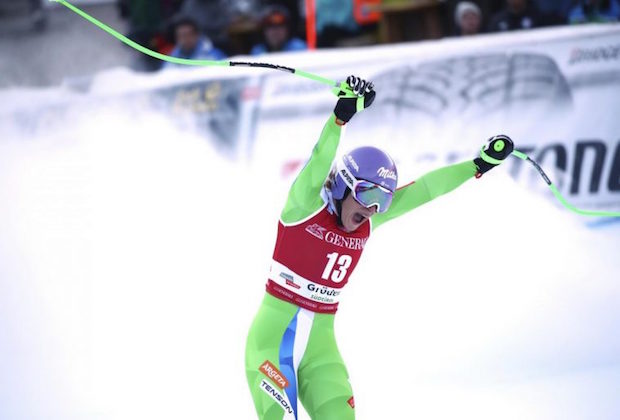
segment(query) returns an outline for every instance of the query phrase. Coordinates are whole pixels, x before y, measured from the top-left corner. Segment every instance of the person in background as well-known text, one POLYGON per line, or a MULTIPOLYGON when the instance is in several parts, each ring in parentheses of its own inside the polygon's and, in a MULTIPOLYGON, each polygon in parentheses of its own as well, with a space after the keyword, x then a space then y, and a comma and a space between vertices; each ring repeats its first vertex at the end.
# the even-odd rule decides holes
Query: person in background
POLYGON ((523 29, 529 29, 541 26, 541 18, 537 8, 526 0, 506 0, 505 8, 492 17, 489 27, 489 32, 499 32, 523 29))
POLYGON ((44 7, 42 0, 30 0, 31 18, 32 23, 34 30, 41 31, 45 29, 47 25, 47 14, 44 7))
POLYGON ((479 7, 475 3, 467 1, 460 1, 456 7, 454 16, 458 35, 474 35, 481 32, 482 20, 482 13, 479 7))
POLYGON ((301 10, 305 10, 305 4, 306 0, 261 0, 262 9, 263 8, 276 5, 284 7, 289 12, 290 18, 289 28, 291 29, 291 34, 296 37, 305 38, 306 34, 306 29, 305 22, 302 18, 301 14, 301 10))
MULTIPOLYGON (((126 36, 132 40, 157 52, 168 55, 174 47, 168 28, 168 22, 178 11, 182 4, 182 0, 118 0, 117 4, 121 17, 128 20, 128 31, 126 36)), ((146 55, 137 53, 131 65, 133 69, 140 71, 156 71, 161 69, 162 61, 146 55)))
MULTIPOLYGON (((226 58, 226 54, 221 50, 215 47, 209 38, 201 34, 200 30, 196 21, 189 17, 182 17, 176 19, 174 23, 174 34, 176 46, 172 51, 170 55, 176 58, 210 60, 220 60, 226 58)), ((166 62, 163 68, 168 68, 178 66, 173 63, 166 62)))
POLYGON ((251 55, 258 55, 270 52, 282 52, 306 50, 307 46, 304 41, 291 35, 290 16, 288 10, 281 6, 269 6, 263 13, 261 23, 263 42, 254 46, 251 51, 251 55))
POLYGON ((589 23, 598 23, 615 22, 620 19, 620 2, 617 0, 580 0, 570 11, 568 20, 570 24, 589 23))
POLYGON ((536 6, 544 21, 543 26, 563 25, 567 23, 569 11, 576 2, 572 0, 536 0, 536 6))
POLYGON ((229 0, 185 0, 182 5, 180 11, 180 15, 185 16, 190 16, 195 20, 200 31, 206 35, 219 49, 228 51, 229 47, 229 41, 227 29, 233 19, 233 13, 230 6, 232 2, 229 0))
POLYGON ((338 0, 315 0, 316 18, 317 44, 321 49, 325 47, 329 48, 338 46, 339 42, 343 39, 356 36, 361 33, 361 26, 356 22, 353 12, 353 0, 346 1, 338 0))

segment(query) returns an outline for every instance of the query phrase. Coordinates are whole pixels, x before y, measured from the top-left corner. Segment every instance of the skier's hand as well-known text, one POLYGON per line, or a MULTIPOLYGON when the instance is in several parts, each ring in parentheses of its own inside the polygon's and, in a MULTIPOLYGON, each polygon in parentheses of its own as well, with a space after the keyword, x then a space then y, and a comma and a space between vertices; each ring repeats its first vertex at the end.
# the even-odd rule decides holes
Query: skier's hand
POLYGON ((480 152, 480 156, 474 159, 474 162, 478 169, 476 176, 479 177, 494 167, 502 163, 505 158, 511 154, 514 149, 513 141, 507 135, 497 135, 490 138, 480 152))
POLYGON ((343 124, 348 122, 356 112, 360 111, 370 106, 374 100, 375 94, 373 83, 367 81, 355 76, 349 76, 346 82, 342 82, 340 87, 336 88, 335 92, 339 98, 334 110, 334 114, 343 124))

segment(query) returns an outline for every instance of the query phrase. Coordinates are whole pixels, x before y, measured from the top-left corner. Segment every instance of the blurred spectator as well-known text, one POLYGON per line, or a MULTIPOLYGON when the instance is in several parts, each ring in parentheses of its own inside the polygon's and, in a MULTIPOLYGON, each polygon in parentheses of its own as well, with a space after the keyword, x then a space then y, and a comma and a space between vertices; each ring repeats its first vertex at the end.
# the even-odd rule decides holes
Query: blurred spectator
POLYGON ((595 23, 614 22, 619 20, 620 16, 620 4, 618 0, 580 0, 569 13, 569 23, 573 24, 580 23, 595 23))
POLYGON ((262 0, 261 4, 265 6, 271 6, 278 5, 287 9, 290 14, 290 22, 289 29, 290 27, 292 36, 304 38, 306 34, 305 22, 302 21, 301 16, 301 10, 305 10, 305 0, 262 0))
MULTIPOLYGON (((189 17, 181 17, 176 20, 174 24, 174 33, 176 45, 170 55, 177 58, 189 59, 218 60, 226 58, 226 54, 222 51, 214 46, 210 39, 202 34, 196 21, 189 17)), ((166 68, 177 66, 177 64, 166 62, 164 66, 166 68)))
POLYGON ((229 0, 225 2, 233 19, 241 17, 250 17, 255 15, 259 12, 261 5, 261 1, 257 0, 229 0))
POLYGON ((223 50, 231 51, 230 41, 228 37, 228 28, 232 22, 250 18, 258 13, 259 7, 259 0, 185 0, 181 10, 182 16, 191 16, 195 19, 201 31, 219 48, 223 50))
POLYGON ((228 44, 227 32, 227 28, 230 23, 232 16, 230 9, 226 3, 230 2, 223 0, 185 0, 179 13, 184 16, 192 16, 196 21, 200 30, 216 45, 220 48, 226 48, 228 44))
POLYGON ((482 13, 479 7, 474 3, 467 1, 461 1, 456 5, 454 16, 458 35, 474 35, 481 32, 482 18, 482 13))
POLYGON ((275 52, 298 51, 307 49, 307 45, 303 40, 293 37, 291 33, 290 16, 288 10, 280 6, 271 6, 266 9, 261 20, 261 26, 263 37, 263 42, 254 46, 251 51, 251 55, 258 55, 270 52, 275 52))
MULTIPOLYGON (((167 22, 180 8, 182 0, 118 0, 118 6, 122 17, 129 19, 129 29, 127 37, 140 44, 148 48, 164 54, 168 54, 172 48, 167 27, 167 22)), ((138 70, 153 71, 160 69, 162 65, 161 61, 144 54, 137 54, 136 59, 132 66, 138 70)))
POLYGON ((316 18, 317 43, 319 47, 335 47, 340 39, 359 35, 361 31, 361 27, 356 21, 353 14, 353 1, 349 0, 345 1, 341 0, 315 0, 316 18))
POLYGON ((546 24, 552 25, 567 24, 569 11, 575 3, 575 0, 536 0, 536 5, 543 18, 546 24))
POLYGON ((489 27, 489 31, 493 32, 517 30, 520 29, 528 29, 541 26, 541 17, 536 7, 527 0, 506 0, 504 9, 499 12, 492 17, 489 27))
POLYGON ((122 17, 129 19, 130 32, 145 32, 154 33, 159 31, 163 31, 167 20, 176 14, 180 8, 184 0, 117 0, 117 4, 122 17))
POLYGON ((34 29, 39 31, 45 29, 47 22, 47 18, 43 4, 43 0, 30 0, 31 18, 34 29))

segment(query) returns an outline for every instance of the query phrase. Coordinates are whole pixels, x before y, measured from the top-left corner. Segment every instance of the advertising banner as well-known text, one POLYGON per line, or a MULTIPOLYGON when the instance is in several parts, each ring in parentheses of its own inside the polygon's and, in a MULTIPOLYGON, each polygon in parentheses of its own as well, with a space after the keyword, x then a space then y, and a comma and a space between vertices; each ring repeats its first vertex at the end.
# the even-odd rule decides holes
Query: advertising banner
MULTIPOLYGON (((341 145, 345 149, 368 143, 386 148, 396 159, 404 181, 408 181, 437 166, 475 156, 477 149, 492 135, 503 133, 512 137, 517 147, 541 164, 566 198, 580 208, 620 210, 620 26, 594 28, 564 28, 516 34, 486 36, 475 39, 458 39, 406 45, 391 49, 369 48, 342 54, 330 61, 333 65, 307 69, 340 80, 352 73, 374 80, 378 94, 372 107, 352 122, 341 145)), ((334 98, 326 94, 323 87, 301 79, 276 75, 265 77, 259 111, 259 124, 253 150, 258 157, 275 142, 288 158, 303 160, 311 148, 325 119, 333 108, 334 98)), ((548 194, 537 173, 517 158, 508 160, 509 172, 519 181, 548 194)))
MULTIPOLYGON (((569 202, 586 209, 620 211, 620 24, 565 27, 383 46, 267 55, 251 59, 302 69, 335 80, 343 80, 351 73, 374 81, 378 94, 374 105, 350 123, 341 143, 341 151, 368 143, 385 149, 398 161, 401 183, 409 182, 426 171, 451 162, 473 158, 489 136, 502 133, 512 137, 517 147, 540 163, 569 202)), ((282 72, 247 68, 207 67, 165 71, 147 76, 116 69, 75 86, 66 86, 55 91, 1 92, 0 121, 9 126, 47 130, 64 122, 61 115, 103 112, 111 107, 122 107, 133 113, 157 112, 179 124, 199 131, 226 158, 252 162, 284 177, 287 182, 308 157, 326 119, 330 116, 336 100, 326 85, 282 72)), ((515 179, 552 197, 537 173, 517 158, 508 160, 507 170, 515 179)))

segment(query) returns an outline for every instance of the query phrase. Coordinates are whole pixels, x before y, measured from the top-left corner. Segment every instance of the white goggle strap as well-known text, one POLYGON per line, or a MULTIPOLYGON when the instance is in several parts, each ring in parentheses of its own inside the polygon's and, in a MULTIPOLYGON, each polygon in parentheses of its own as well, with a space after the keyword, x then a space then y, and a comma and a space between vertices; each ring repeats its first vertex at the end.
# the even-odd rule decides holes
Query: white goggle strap
POLYGON ((353 193, 354 190, 354 185, 357 180, 351 173, 346 166, 344 162, 344 157, 337 160, 336 167, 338 174, 344 181, 346 185, 350 188, 353 193))

